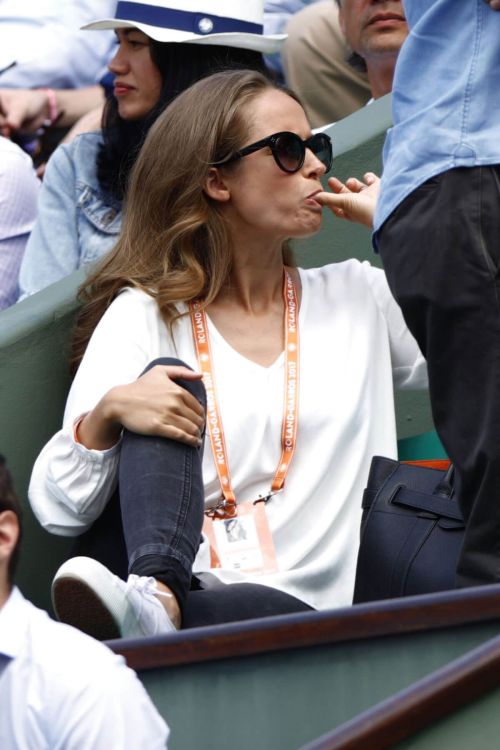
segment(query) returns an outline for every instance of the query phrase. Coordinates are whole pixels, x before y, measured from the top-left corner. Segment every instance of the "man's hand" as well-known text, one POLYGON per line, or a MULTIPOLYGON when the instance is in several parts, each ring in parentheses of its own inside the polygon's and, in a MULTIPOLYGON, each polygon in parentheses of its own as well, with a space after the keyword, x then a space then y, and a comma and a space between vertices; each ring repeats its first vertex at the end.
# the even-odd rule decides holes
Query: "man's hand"
POLYGON ((500 10, 500 0, 485 0, 486 3, 489 4, 490 8, 493 10, 500 10))

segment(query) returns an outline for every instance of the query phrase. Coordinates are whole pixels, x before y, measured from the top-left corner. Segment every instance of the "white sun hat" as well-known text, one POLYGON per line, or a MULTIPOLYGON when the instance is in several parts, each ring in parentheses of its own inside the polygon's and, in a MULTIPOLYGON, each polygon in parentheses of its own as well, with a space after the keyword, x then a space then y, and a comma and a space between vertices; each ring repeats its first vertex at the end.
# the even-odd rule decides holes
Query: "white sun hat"
POLYGON ((228 46, 253 50, 266 54, 277 52, 286 38, 287 34, 263 35, 263 0, 119 0, 114 18, 97 20, 81 28, 104 30, 124 28, 137 28, 153 39, 162 42, 178 42, 228 46))

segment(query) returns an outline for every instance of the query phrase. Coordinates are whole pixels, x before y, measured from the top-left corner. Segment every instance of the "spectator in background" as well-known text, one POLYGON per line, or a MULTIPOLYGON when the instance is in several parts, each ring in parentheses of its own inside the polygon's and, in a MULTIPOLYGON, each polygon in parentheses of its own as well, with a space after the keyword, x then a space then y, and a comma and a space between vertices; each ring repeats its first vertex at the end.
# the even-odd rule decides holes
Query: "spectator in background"
POLYGON ((18 294, 18 277, 26 242, 36 219, 39 182, 35 174, 31 158, 12 142, 0 136, 0 310, 8 307, 16 301, 18 294))
POLYGON ((133 671, 126 666, 122 657, 116 656, 103 645, 71 627, 52 621, 47 614, 27 601, 13 583, 18 560, 21 535, 21 513, 4 460, 0 458, 0 748, 59 748, 63 750, 95 750, 99 748, 139 748, 146 750, 159 750, 166 747, 169 730, 151 702, 144 688, 133 671))
MULTIPOLYGON (((500 257, 500 140, 496 105, 500 64, 500 12, 500 0, 405 0, 410 33, 399 58, 394 84, 392 108, 394 125, 388 133, 384 149, 384 170, 373 225, 375 246, 380 252, 390 287, 429 365, 430 395, 436 429, 455 468, 455 491, 467 526, 457 568, 457 587, 500 582, 500 452, 498 408, 500 404, 500 327, 499 279, 500 257)), ((316 197, 340 216, 370 225, 370 211, 377 191, 375 183, 368 189, 353 179, 344 186, 329 181, 334 192, 316 197)))
POLYGON ((36 175, 43 179, 48 158, 60 143, 70 143, 78 134, 95 130, 100 128, 105 100, 104 86, 96 85, 77 89, 0 89, 0 135, 14 140, 31 156, 36 167, 36 175))
POLYGON ((242 0, 234 5, 234 18, 223 18, 227 2, 189 0, 182 12, 171 6, 168 0, 157 0, 144 7, 144 18, 137 14, 137 4, 121 2, 118 7, 119 16, 93 25, 97 29, 115 28, 119 44, 109 67, 116 77, 113 96, 108 100, 102 131, 81 135, 68 146, 59 146, 49 161, 41 193, 39 217, 29 240, 20 275, 21 299, 73 272, 84 263, 95 260, 108 252, 116 242, 121 226, 121 209, 129 174, 146 133, 166 105, 193 82, 221 68, 244 67, 267 71, 261 55, 279 49, 285 36, 265 36, 262 32, 263 0, 242 0), (153 5, 158 10, 157 25, 151 25, 148 13, 153 5), (187 23, 195 32, 182 30, 187 23), (215 25, 212 33, 208 32, 211 23, 215 25))
MULTIPOLYGON (((285 28, 292 16, 306 7, 318 1, 319 0, 264 0, 264 33, 269 34, 281 34, 285 32, 285 28)), ((266 56, 266 62, 269 68, 277 75, 278 79, 283 80, 284 75, 281 55, 278 53, 266 56)))
POLYGON ((113 13, 116 6, 115 0, 45 0, 0 0, 0 72, 0 88, 73 88, 95 84, 103 74, 111 54, 113 39, 112 34, 104 34, 99 38, 89 38, 78 31, 81 26, 100 16, 113 13))
POLYGON ((500 452, 499 429, 500 389, 500 307, 498 290, 500 259, 500 137, 497 109, 500 74, 500 17, 498 0, 458 2, 449 0, 405 0, 411 32, 398 64, 393 97, 393 128, 389 131, 384 148, 384 171, 374 224, 374 241, 379 250, 391 289, 429 365, 430 396, 436 428, 456 471, 457 499, 467 524, 457 572, 457 585, 466 586, 500 582, 500 452))
POLYGON ((101 115, 105 99, 104 88, 98 85, 75 89, 61 89, 53 90, 45 88, 37 89, 0 89, 0 134, 8 138, 18 135, 25 136, 30 135, 35 136, 41 129, 51 127, 55 121, 60 128, 71 128, 78 120, 94 110, 99 109, 101 115))
POLYGON ((265 0, 264 5, 264 32, 270 34, 277 34, 284 33, 287 24, 292 16, 309 5, 313 4, 319 0, 265 0))
POLYGON ((287 27, 288 37, 284 52, 284 62, 288 80, 301 96, 317 127, 335 121, 349 113, 344 108, 341 97, 341 91, 351 98, 347 103, 352 106, 354 97, 358 97, 360 107, 371 96, 376 99, 390 92, 398 53, 408 32, 401 0, 325 0, 312 6, 294 17, 287 27), (340 53, 342 44, 344 52, 340 53))

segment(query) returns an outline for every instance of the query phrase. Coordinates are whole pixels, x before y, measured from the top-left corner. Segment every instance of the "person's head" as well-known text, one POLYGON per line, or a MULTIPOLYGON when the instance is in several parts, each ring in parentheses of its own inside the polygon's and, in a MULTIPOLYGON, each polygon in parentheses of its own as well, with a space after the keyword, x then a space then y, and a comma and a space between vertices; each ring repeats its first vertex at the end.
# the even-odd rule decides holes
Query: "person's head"
MULTIPOLYGON (((393 71, 399 51, 408 33, 408 29, 401 0, 336 0, 339 7, 339 23, 349 45, 357 56, 364 60, 373 89, 373 76, 375 75, 375 96, 389 92, 377 90, 384 87, 377 84, 376 75, 377 69, 382 66, 386 71, 388 67, 393 71)), ((385 80, 387 88, 387 75, 385 80)))
POLYGON ((5 599, 13 583, 14 574, 18 563, 21 538, 21 508, 14 490, 11 477, 6 467, 5 459, 0 455, 0 607, 5 599))
POLYGON ((185 42, 161 42, 151 38, 137 28, 116 29, 117 50, 109 65, 110 71, 115 75, 113 95, 108 103, 108 115, 106 122, 116 115, 127 121, 148 120, 152 122, 173 98, 201 78, 222 69, 239 68, 250 68, 267 72, 261 52, 237 47, 211 44, 193 44, 185 42))
POLYGON ((311 130, 299 101, 292 93, 278 88, 263 75, 253 71, 226 71, 203 79, 178 96, 151 127, 131 174, 121 235, 116 247, 89 281, 86 295, 89 326, 82 325, 76 353, 82 354, 83 342, 120 288, 130 285, 154 292, 165 320, 169 323, 178 316, 174 304, 200 298, 210 304, 227 282, 231 271, 234 245, 244 236, 270 237, 286 262, 292 262, 286 239, 311 234, 321 227, 321 208, 310 196, 321 189, 320 177, 330 164, 329 140, 322 134, 304 149, 301 141, 311 137, 311 130), (273 152, 270 144, 238 159, 238 151, 283 130, 296 134, 279 141, 273 152), (277 165, 276 157, 284 163, 285 171, 277 165))
POLYGON ((339 23, 349 45, 358 54, 366 60, 376 56, 388 56, 397 54, 408 33, 408 29, 401 0, 336 0, 339 7, 339 23))
POLYGON ((174 60, 164 51, 165 45, 174 46, 182 45, 187 55, 179 62, 189 64, 189 58, 204 59, 208 64, 208 72, 214 72, 211 58, 221 55, 219 51, 211 50, 215 54, 197 55, 197 51, 215 47, 219 49, 244 51, 251 54, 229 54, 229 60, 234 59, 245 67, 253 67, 249 61, 258 61, 262 67, 262 54, 277 52, 287 35, 263 35, 263 0, 233 0, 230 4, 225 0, 185 0, 181 3, 171 0, 151 0, 147 4, 125 1, 117 3, 115 18, 91 22, 85 29, 114 29, 117 36, 118 49, 109 66, 116 76, 115 91, 120 115, 125 119, 139 119, 146 116, 161 99, 162 89, 168 81, 168 91, 183 90, 197 79, 192 76, 188 83, 181 89, 179 85, 177 67, 174 60))
POLYGON ((108 67, 115 77, 113 83, 113 96, 116 101, 116 108, 119 116, 126 120, 139 120, 145 118, 159 102, 164 78, 152 55, 152 39, 138 29, 134 28, 116 30, 117 49, 108 67))
POLYGON ((108 100, 103 119, 104 146, 100 152, 98 163, 98 178, 102 188, 121 201, 125 191, 129 172, 144 136, 161 111, 180 93, 198 80, 216 71, 226 69, 249 68, 267 72, 262 53, 277 51, 286 35, 263 35, 263 0, 237 0, 229 5, 226 0, 186 0, 181 4, 168 0, 153 0, 146 4, 124 1, 118 3, 114 18, 94 22, 84 28, 91 29, 114 29, 117 36, 118 49, 110 64, 110 69, 115 75, 113 94, 108 100))

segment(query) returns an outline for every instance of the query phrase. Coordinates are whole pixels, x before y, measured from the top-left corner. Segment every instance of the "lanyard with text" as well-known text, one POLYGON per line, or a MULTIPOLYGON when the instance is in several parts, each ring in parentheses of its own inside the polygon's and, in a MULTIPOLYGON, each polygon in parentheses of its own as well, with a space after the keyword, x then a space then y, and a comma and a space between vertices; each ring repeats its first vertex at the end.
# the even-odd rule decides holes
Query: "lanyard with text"
POLYGON ((224 565, 250 572, 268 572, 277 568, 274 550, 268 549, 272 539, 265 515, 264 506, 267 499, 283 488, 287 472, 295 451, 298 421, 299 357, 298 300, 296 287, 290 274, 284 270, 283 294, 285 305, 285 366, 284 409, 281 436, 281 456, 268 495, 252 503, 237 504, 232 485, 224 433, 218 402, 206 315, 201 304, 196 302, 190 304, 190 313, 197 356, 207 395, 207 425, 215 464, 223 497, 218 506, 207 513, 211 521, 224 521, 223 534, 220 525, 214 530, 212 523, 205 523, 204 530, 211 541, 213 567, 220 567, 222 559, 224 565), (253 529, 250 519, 252 513, 255 517, 255 529, 253 529), (230 549, 227 554, 220 548, 223 544, 230 549))

